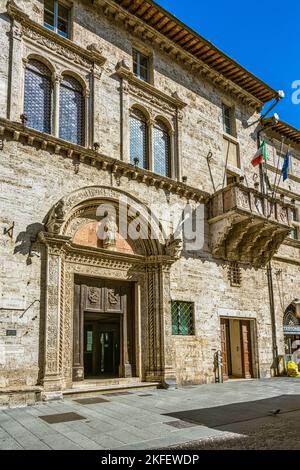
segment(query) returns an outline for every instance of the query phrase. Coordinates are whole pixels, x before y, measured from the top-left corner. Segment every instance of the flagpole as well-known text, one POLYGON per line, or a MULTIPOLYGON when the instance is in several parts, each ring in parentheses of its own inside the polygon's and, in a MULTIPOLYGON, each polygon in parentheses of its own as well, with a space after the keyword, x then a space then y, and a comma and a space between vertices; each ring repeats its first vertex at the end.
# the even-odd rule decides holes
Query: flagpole
MULTIPOLYGON (((261 162, 259 165, 260 181, 260 185, 262 194, 265 194, 264 180, 263 173, 263 165, 261 162)), ((257 148, 260 149, 261 145, 260 136, 261 131, 262 133, 263 128, 263 126, 257 133, 257 148)))
MULTIPOLYGON (((278 191, 281 181, 283 175, 283 171, 281 169, 280 176, 278 183, 277 188, 275 188, 274 200, 276 197, 276 195, 278 191)), ((290 146, 288 146, 287 155, 289 152, 289 150, 290 146)))
MULTIPOLYGON (((273 284, 272 271, 272 264, 270 260, 267 265, 267 271, 266 269, 268 287, 269 301, 271 320, 272 347, 273 364, 273 369, 276 375, 278 375, 278 363, 277 365, 278 357, 278 350, 276 332, 276 321, 275 304, 273 284)), ((263 171, 262 162, 259 166, 260 167, 260 171, 261 193, 265 194, 263 171)), ((261 129, 257 133, 257 144, 258 150, 261 145, 260 138, 260 134, 264 129, 261 121, 261 129)))
MULTIPOLYGON (((281 155, 283 150, 284 141, 284 137, 282 137, 280 152, 278 156, 276 171, 275 177, 274 186, 272 194, 272 200, 275 199, 276 192, 277 178, 278 173, 279 169, 281 155)), ((280 183, 281 175, 280 176, 279 182, 278 185, 280 183)))

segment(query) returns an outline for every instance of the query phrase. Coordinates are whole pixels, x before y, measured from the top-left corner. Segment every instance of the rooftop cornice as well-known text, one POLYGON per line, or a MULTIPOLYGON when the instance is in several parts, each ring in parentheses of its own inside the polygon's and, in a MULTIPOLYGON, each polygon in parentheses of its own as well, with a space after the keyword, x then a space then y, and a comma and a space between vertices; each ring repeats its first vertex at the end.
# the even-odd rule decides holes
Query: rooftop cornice
POLYGON ((261 121, 264 129, 264 132, 273 136, 276 136, 280 138, 284 137, 284 138, 295 146, 300 146, 300 131, 289 124, 283 121, 278 121, 275 125, 273 118, 268 118, 261 121))
POLYGON ((106 60, 101 51, 97 50, 94 44, 90 44, 87 48, 83 48, 72 41, 63 37, 44 27, 38 23, 30 19, 28 15, 15 4, 14 1, 10 0, 7 4, 7 12, 10 17, 21 25, 21 30, 17 32, 20 37, 24 36, 27 37, 35 42, 39 43, 39 37, 43 41, 41 42, 48 41, 47 47, 49 47, 49 42, 55 45, 54 51, 59 47, 65 50, 70 50, 70 60, 76 61, 76 56, 80 56, 82 60, 79 64, 88 67, 95 63, 100 66, 105 65, 106 60))
POLYGON ((264 104, 277 96, 277 92, 256 77, 244 68, 223 53, 210 43, 153 2, 142 0, 95 0, 94 4, 102 7, 104 15, 115 21, 120 21, 131 32, 144 40, 157 45, 174 59, 179 61, 190 68, 195 72, 206 77, 216 85, 259 111, 264 104), (165 26, 158 28, 164 23, 160 19, 172 23, 181 30, 186 29, 185 33, 189 39, 188 43, 199 43, 205 54, 200 54, 198 49, 194 54, 194 47, 188 47, 180 41, 175 41, 174 37, 170 38, 165 30, 165 26), (157 16, 157 21, 149 20, 145 12, 152 9, 157 16), (210 59, 215 56, 215 63, 210 59))
POLYGON ((139 168, 133 165, 117 159, 112 158, 89 148, 86 148, 55 137, 51 135, 28 128, 19 123, 2 118, 0 118, 0 139, 4 140, 5 135, 9 135, 12 140, 19 141, 27 145, 37 147, 52 154, 56 154, 73 160, 74 168, 78 173, 81 164, 86 164, 91 166, 100 170, 108 171, 115 176, 115 183, 117 186, 122 175, 138 183, 164 190, 167 192, 175 194, 179 197, 201 203, 206 203, 210 197, 209 193, 187 185, 183 183, 170 178, 161 176, 150 171, 139 168))

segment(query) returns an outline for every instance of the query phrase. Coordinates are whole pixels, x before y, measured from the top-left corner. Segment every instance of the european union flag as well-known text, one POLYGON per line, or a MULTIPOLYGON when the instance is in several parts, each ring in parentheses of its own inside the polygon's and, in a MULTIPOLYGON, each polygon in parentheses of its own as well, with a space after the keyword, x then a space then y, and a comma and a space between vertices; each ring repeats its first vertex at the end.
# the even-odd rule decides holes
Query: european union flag
POLYGON ((287 178, 288 180, 289 174, 290 160, 291 156, 290 152, 287 152, 287 153, 284 159, 282 170, 283 181, 285 181, 287 178))

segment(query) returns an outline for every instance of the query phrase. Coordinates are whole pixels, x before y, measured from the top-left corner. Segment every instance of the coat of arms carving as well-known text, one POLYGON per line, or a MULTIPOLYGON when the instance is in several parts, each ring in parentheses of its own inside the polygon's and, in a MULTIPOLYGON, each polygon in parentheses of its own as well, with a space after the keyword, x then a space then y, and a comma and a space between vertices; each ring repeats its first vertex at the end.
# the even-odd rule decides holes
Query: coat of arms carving
POLYGON ((93 287, 89 289, 88 294, 88 299, 91 304, 95 304, 99 302, 99 292, 97 288, 93 287))
POLYGON ((120 295, 113 290, 114 289, 109 289, 108 292, 108 302, 112 305, 117 305, 119 303, 120 299, 120 295))

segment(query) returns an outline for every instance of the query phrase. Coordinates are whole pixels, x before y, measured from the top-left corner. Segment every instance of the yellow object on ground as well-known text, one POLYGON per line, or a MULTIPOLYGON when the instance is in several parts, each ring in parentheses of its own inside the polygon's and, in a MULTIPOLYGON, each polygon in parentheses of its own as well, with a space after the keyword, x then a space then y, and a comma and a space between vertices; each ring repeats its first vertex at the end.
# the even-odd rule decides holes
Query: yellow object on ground
POLYGON ((291 361, 289 361, 287 367, 287 375, 290 377, 299 377, 300 379, 300 375, 299 371, 298 366, 295 362, 291 361))

